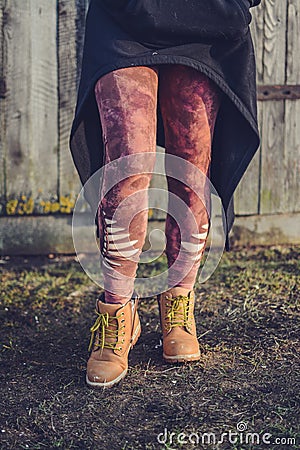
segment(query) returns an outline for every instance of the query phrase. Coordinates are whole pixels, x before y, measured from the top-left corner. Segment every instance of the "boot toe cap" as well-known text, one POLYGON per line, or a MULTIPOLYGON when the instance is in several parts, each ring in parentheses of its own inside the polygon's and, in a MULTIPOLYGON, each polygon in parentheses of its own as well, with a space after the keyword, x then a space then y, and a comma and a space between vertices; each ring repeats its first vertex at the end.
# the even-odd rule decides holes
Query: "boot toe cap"
POLYGON ((127 372, 127 368, 125 368, 107 361, 101 361, 101 363, 97 363, 96 361, 93 361, 93 364, 88 364, 86 378, 87 383, 92 386, 103 386, 103 387, 112 385, 120 381, 125 376, 127 372))
POLYGON ((185 339, 176 339, 172 338, 168 339, 165 339, 164 346, 164 358, 171 360, 194 360, 200 358, 200 352, 198 340, 194 335, 189 337, 185 337, 185 339))

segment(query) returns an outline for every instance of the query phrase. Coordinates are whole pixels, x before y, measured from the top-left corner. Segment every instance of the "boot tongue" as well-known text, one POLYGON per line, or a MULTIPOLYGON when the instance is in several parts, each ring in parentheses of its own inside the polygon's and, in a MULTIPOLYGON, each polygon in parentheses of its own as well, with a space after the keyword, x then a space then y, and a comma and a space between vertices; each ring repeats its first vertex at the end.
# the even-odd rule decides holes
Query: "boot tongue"
POLYGON ((118 304, 106 303, 102 302, 104 301, 98 300, 98 311, 103 314, 107 313, 111 316, 115 316, 117 311, 122 307, 122 304, 116 303, 118 304))
MULTIPOLYGON (((116 330, 118 329, 118 323, 117 319, 113 320, 109 318, 108 327, 106 324, 104 334, 105 332, 104 341, 107 344, 114 344, 118 341, 117 336, 116 330)), ((107 312, 110 317, 115 317, 117 313, 117 311, 123 306, 120 304, 113 304, 105 303, 100 300, 98 300, 98 311, 102 314, 106 314, 107 312)))
MULTIPOLYGON (((174 317, 174 322, 180 321, 184 322, 184 315, 185 317, 184 311, 185 309, 183 301, 181 301, 176 299, 173 304, 173 309, 175 306, 174 317)), ((191 300, 192 300, 193 296, 193 291, 189 291, 180 287, 175 287, 173 288, 168 290, 168 293, 172 296, 172 300, 179 296, 183 296, 191 300)), ((178 326, 177 328, 184 330, 184 326, 182 325, 183 326, 178 326)))
POLYGON ((187 296, 188 298, 188 295, 192 292, 185 289, 180 288, 182 287, 175 287, 168 290, 168 291, 172 296, 173 298, 180 295, 187 296))

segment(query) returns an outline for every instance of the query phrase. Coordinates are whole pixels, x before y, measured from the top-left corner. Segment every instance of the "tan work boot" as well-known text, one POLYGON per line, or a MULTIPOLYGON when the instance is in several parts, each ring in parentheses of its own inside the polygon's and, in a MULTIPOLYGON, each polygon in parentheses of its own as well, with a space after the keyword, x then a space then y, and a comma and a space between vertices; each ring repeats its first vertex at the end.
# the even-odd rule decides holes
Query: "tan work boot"
POLYGON ((197 339, 194 315, 194 291, 192 290, 186 295, 179 294, 183 289, 175 287, 159 295, 158 300, 160 312, 161 325, 163 334, 163 358, 168 362, 177 362, 194 361, 200 359, 200 354, 199 343, 197 339))
POLYGON ((98 316, 94 324, 90 329, 92 333, 89 348, 91 352, 87 365, 86 381, 89 386, 96 387, 110 387, 124 378, 128 370, 128 355, 131 348, 135 345, 141 332, 141 328, 137 310, 138 297, 132 297, 125 305, 103 303, 104 292, 96 304, 96 312, 98 316))

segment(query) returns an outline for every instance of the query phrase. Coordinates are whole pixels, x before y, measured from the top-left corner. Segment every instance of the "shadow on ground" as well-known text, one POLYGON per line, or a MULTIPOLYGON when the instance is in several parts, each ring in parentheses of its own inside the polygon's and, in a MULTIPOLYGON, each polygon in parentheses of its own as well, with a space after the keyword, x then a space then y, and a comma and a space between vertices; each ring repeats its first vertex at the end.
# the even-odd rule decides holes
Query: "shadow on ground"
MULTIPOLYGON (((106 390, 90 390, 84 382, 90 326, 94 321, 93 309, 97 289, 84 273, 73 257, 41 258, 1 258, 1 265, 1 406, 1 449, 138 449, 185 448, 222 449, 299 448, 300 438, 298 430, 299 410, 299 265, 300 247, 237 249, 223 256, 220 266, 208 282, 197 287, 197 329, 202 349, 202 359, 198 363, 181 365, 168 365, 162 362, 158 311, 155 299, 143 299, 140 304, 143 333, 130 355, 130 371, 119 386, 106 390)), ((158 273, 166 263, 162 261, 155 264, 158 273)))

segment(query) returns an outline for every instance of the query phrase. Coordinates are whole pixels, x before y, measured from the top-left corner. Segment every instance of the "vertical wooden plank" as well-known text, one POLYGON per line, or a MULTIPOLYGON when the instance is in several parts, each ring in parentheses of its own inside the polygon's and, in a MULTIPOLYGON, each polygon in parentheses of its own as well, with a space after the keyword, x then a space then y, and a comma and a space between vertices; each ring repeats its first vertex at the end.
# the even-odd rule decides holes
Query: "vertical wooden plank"
MULTIPOLYGON (((236 191, 235 196, 235 211, 237 215, 245 215, 258 214, 259 204, 260 182, 260 155, 261 149, 259 149, 251 162, 236 191)), ((264 48, 263 44, 264 22, 264 0, 259 7, 254 9, 252 15, 253 17, 251 25, 251 30, 256 56, 257 80, 257 84, 262 83, 263 75, 263 53, 264 48)), ((263 104, 258 104, 258 118, 260 133, 262 128, 262 112, 263 104)))
MULTIPOLYGON (((300 211, 300 183, 299 183, 300 169, 300 100, 286 100, 285 109, 285 165, 286 169, 285 186, 285 195, 286 209, 290 212, 300 211)), ((286 78, 286 84, 300 84, 300 4, 299 0, 289 0, 288 7, 287 53, 286 78)))
POLYGON ((5 202, 5 151, 4 140, 5 118, 5 69, 5 54, 3 34, 4 34, 4 24, 5 4, 5 0, 0 0, 0 33, 1 38, 0 43, 0 215, 3 211, 3 206, 5 202))
POLYGON ((83 30, 77 30, 78 23, 77 18, 77 6, 79 9, 78 0, 58 0, 58 51, 59 85, 59 189, 60 195, 66 196, 67 195, 74 196, 79 192, 80 188, 79 178, 72 160, 69 148, 69 136, 75 107, 77 92, 77 72, 78 68, 77 57, 77 33, 83 30))
POLYGON ((81 71, 81 67, 83 50, 84 41, 85 27, 85 20, 89 5, 90 0, 76 0, 77 20, 77 31, 76 42, 77 48, 76 46, 77 52, 77 88, 79 85, 81 71))
POLYGON ((300 5, 299 0, 288 0, 288 19, 287 42, 287 54, 286 75, 288 84, 300 84, 300 60, 299 56, 300 44, 300 5))
POLYGON ((255 49, 256 59, 257 84, 262 84, 263 80, 263 60, 264 46, 263 44, 264 34, 265 6, 265 0, 262 0, 261 4, 253 9, 252 12, 253 19, 250 27, 255 49))
POLYGON ((7 83, 5 144, 7 148, 7 167, 6 178, 8 198, 19 197, 20 193, 34 198, 40 195, 47 198, 57 196, 57 139, 58 133, 57 120, 58 106, 57 83, 56 33, 56 0, 6 0, 7 23, 5 30, 4 38, 7 54, 7 83))
MULTIPOLYGON (((258 214, 259 202, 259 196, 260 186, 259 182, 260 172, 260 156, 261 148, 259 148, 256 154, 252 160, 243 177, 236 191, 234 200, 235 210, 236 215, 249 215, 258 214)), ((260 131, 261 134, 262 114, 262 106, 260 103, 258 106, 258 119, 260 131)))
MULTIPOLYGON (((260 211, 263 214, 282 212, 286 210, 284 190, 286 189, 285 181, 284 152, 284 143, 285 127, 284 123, 285 115, 285 108, 284 101, 268 101, 263 105, 262 122, 262 134, 263 138, 261 159, 262 163, 261 174, 260 211)), ((263 84, 285 84, 285 79, 286 36, 286 22, 287 0, 282 0, 279 2, 275 0, 265 0, 264 52, 263 73, 263 84)))
POLYGON ((264 68, 263 81, 265 84, 274 83, 284 83, 285 70, 286 42, 286 22, 287 0, 282 0, 279 2, 275 0, 265 0, 264 41, 264 68))

